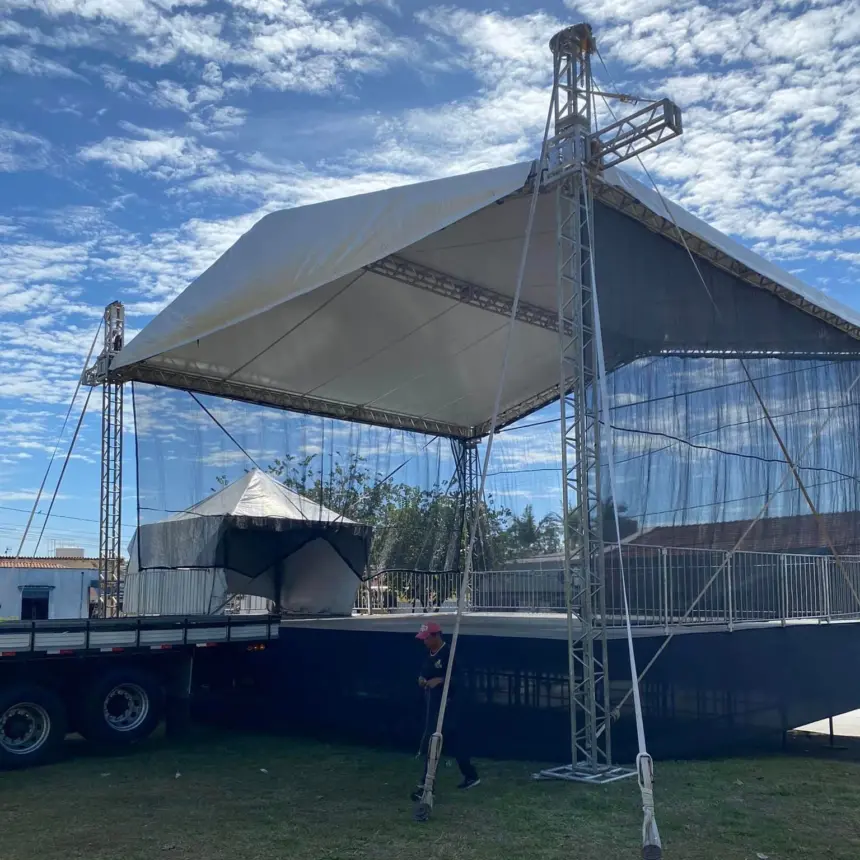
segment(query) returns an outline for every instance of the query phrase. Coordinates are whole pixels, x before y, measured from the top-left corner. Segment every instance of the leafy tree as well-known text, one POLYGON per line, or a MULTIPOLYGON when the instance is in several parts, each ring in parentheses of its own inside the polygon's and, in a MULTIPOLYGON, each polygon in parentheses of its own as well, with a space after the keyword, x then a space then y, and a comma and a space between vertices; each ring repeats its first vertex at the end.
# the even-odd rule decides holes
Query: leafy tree
MULTIPOLYGON (((425 608, 437 607, 456 594, 458 576, 441 572, 461 570, 466 537, 463 518, 472 514, 463 511, 455 487, 438 484, 425 489, 399 482, 370 468, 365 458, 353 453, 338 454, 327 470, 320 468, 317 454, 302 456, 288 455, 273 460, 266 471, 290 489, 355 522, 373 526, 374 536, 369 564, 372 571, 425 571, 427 575, 390 578, 401 584, 401 599, 418 603, 425 608)), ((473 565, 475 570, 494 569, 511 558, 561 552, 563 541, 561 517, 553 512, 537 520, 531 503, 517 516, 489 495, 481 507, 473 565)), ((602 508, 604 541, 615 541, 613 500, 607 500, 602 508)), ((618 505, 622 537, 627 537, 639 528, 635 519, 625 516, 626 506, 618 505)), ((215 479, 222 488, 229 483, 223 474, 215 479)))
MULTIPOLYGON (((603 539, 605 543, 615 543, 617 539, 615 520, 616 506, 613 499, 609 499, 603 503, 602 518, 602 525, 603 539)), ((619 532, 622 540, 636 533, 639 529, 638 521, 625 515, 628 509, 627 504, 619 503, 617 507, 619 532)))
POLYGON ((551 513, 544 516, 538 525, 539 535, 538 548, 541 555, 561 553, 562 547, 562 528, 561 517, 557 514, 551 513))
POLYGON ((524 509, 523 514, 519 516, 514 516, 511 527, 513 532, 513 537, 516 544, 519 549, 528 551, 537 550, 540 537, 539 527, 534 516, 533 505, 527 504, 524 509))

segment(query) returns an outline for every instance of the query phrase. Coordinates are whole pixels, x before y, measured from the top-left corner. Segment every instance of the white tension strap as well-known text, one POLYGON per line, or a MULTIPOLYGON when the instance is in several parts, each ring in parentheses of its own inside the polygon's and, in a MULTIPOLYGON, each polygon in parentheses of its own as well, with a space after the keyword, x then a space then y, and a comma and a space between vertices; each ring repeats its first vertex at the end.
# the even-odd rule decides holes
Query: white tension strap
POLYGON ((428 762, 422 795, 415 807, 413 816, 416 821, 427 821, 432 810, 434 784, 443 742, 442 732, 465 602, 472 570, 474 548, 478 531, 478 525, 495 433, 501 405, 511 348, 512 338, 523 286, 529 247, 537 206, 542 172, 547 156, 547 145, 556 91, 554 85, 547 115, 540 156, 537 162, 521 256, 517 276, 516 287, 507 326, 506 340, 499 380, 482 465, 477 499, 470 524, 469 536, 462 579, 458 595, 455 623, 436 728, 429 741, 428 762))
MULTIPOLYGON (((498 388, 481 470, 478 498, 471 522, 463 575, 459 593, 450 653, 435 731, 429 739, 428 764, 421 796, 414 810, 414 820, 421 822, 427 821, 432 810, 435 779, 442 750, 444 721, 466 596, 470 580, 481 502, 483 498, 491 453, 507 370, 513 329, 521 293, 539 191, 541 172, 544 165, 555 93, 553 89, 530 205, 523 247, 509 323, 498 388)), ((647 751, 637 677, 637 672, 623 563, 621 572, 631 677, 633 681, 638 746, 637 771, 643 806, 643 860, 661 860, 662 849, 654 812, 653 781, 653 762, 647 751)), ((612 434, 608 411, 608 395, 596 286, 594 292, 594 324, 598 356, 598 381, 605 425, 612 434)), ((615 477, 610 434, 608 447, 610 452, 609 469, 611 491, 614 497, 615 477)), ((616 536, 620 547, 620 530, 617 511, 614 512, 616 536)), ((596 285, 593 256, 590 260, 592 285, 596 285)), ((583 167, 582 182, 588 181, 583 167)), ((589 222, 586 229, 593 230, 593 225, 589 222)))
MULTIPOLYGON (((630 618, 620 525, 617 507, 612 505, 620 571, 624 613, 637 735, 638 751, 636 762, 637 776, 641 794, 643 812, 642 841, 642 860, 660 860, 662 856, 662 846, 656 822, 653 789, 653 761, 647 749, 637 669, 630 618)), ((607 435, 607 455, 611 498, 617 499, 614 455, 608 393, 594 261, 591 254, 589 261, 593 295, 594 329, 597 344, 599 393, 603 424, 607 435)), ((587 178, 583 169, 582 182, 586 182, 587 178)), ((587 217, 592 218, 589 210, 587 217)), ((592 230, 592 223, 587 228, 592 230)))

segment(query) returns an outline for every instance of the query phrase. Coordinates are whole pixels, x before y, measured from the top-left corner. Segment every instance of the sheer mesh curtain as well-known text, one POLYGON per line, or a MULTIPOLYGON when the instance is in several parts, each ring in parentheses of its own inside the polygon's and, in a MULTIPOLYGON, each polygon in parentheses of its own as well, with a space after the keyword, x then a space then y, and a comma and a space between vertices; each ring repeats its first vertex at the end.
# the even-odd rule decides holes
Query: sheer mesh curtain
MULTIPOLYGON (((793 478, 777 491, 787 468, 785 457, 738 359, 645 358, 611 374, 610 390, 619 501, 642 530, 657 527, 720 523, 754 519, 772 495, 765 518, 810 515, 809 508, 793 478)), ((856 511, 860 500, 860 449, 857 442, 860 425, 860 397, 856 392, 846 401, 845 394, 860 371, 859 361, 793 360, 759 358, 746 360, 746 366, 791 457, 797 459, 798 471, 820 513, 856 511), (830 422, 804 456, 811 440, 832 412, 830 422)), ((706 547, 708 531, 702 528, 700 541, 706 547)))
POLYGON ((456 455, 449 441, 425 435, 315 417, 209 397, 159 387, 136 385, 140 518, 141 524, 159 521, 191 507, 239 479, 256 467, 305 499, 302 509, 307 519, 331 519, 331 514, 374 528, 371 571, 394 567, 427 570, 457 569, 459 492, 456 470, 456 455))
MULTIPOLYGON (((440 605, 455 598, 457 575, 442 576, 461 567, 464 542, 458 443, 419 434, 375 428, 209 398, 199 397, 218 424, 186 392, 136 385, 140 523, 155 522, 192 506, 257 466, 308 500, 310 515, 322 510, 374 528, 368 575, 376 575, 375 599, 394 599, 388 590, 408 601, 440 605), (416 570, 435 574, 434 581, 417 579, 416 570)), ((639 545, 631 575, 634 602, 662 617, 699 591, 744 531, 739 525, 755 519, 770 499, 761 527, 774 523, 773 553, 787 550, 777 539, 781 517, 812 517, 794 478, 784 482, 786 461, 739 360, 731 358, 649 357, 614 370, 609 379, 617 484, 613 500, 605 467, 601 495, 605 515, 617 504, 627 545, 639 545), (659 554, 645 548, 649 543, 694 549, 697 553, 677 559, 678 577, 687 577, 686 591, 673 596, 664 581, 672 578, 659 554), (656 594, 660 576, 664 594, 656 594)), ((561 482, 559 409, 557 402, 505 429, 497 436, 481 512, 475 563, 475 589, 488 608, 561 608, 561 482)), ((860 512, 860 386, 845 396, 860 372, 860 361, 750 358, 746 366, 818 510, 824 515, 860 512)), ((739 550, 762 551, 761 530, 752 533, 739 550)), ((608 554, 608 604, 612 611, 613 561, 608 554)), ((747 559, 750 571, 766 562, 747 559)))
MULTIPOLYGON (((848 534, 860 528, 860 452, 857 441, 860 430, 860 388, 850 389, 860 373, 860 361, 753 358, 744 363, 815 507, 822 517, 814 516, 794 476, 789 474, 785 455, 739 359, 658 357, 639 360, 613 373, 610 382, 617 502, 632 535, 623 550, 634 623, 668 625, 687 620, 716 624, 795 617, 831 617, 841 592, 842 572, 829 561, 831 540, 840 552, 857 552, 858 542, 848 534)), ((606 552, 606 603, 610 623, 621 623, 620 565, 616 549, 606 552)), ((604 474, 603 495, 610 494, 604 474)))

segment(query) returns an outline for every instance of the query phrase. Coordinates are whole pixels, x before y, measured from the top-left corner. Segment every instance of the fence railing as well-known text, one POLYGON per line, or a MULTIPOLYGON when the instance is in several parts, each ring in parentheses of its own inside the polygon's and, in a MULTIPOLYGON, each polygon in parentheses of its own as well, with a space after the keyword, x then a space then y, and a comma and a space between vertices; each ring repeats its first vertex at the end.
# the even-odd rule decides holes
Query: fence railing
MULTIPOLYGON (((622 569, 626 580, 631 622, 635 626, 664 627, 711 624, 729 627, 748 622, 786 622, 796 620, 834 620, 860 617, 860 558, 742 551, 731 553, 717 550, 627 546, 620 552, 615 548, 604 554, 606 623, 610 627, 624 625, 622 569)), ((471 612, 565 612, 563 572, 558 561, 543 566, 531 565, 527 568, 474 572, 465 607, 471 612)), ((356 599, 355 611, 360 614, 447 612, 455 610, 462 576, 452 572, 430 574, 398 571, 380 574, 363 582, 356 599)))

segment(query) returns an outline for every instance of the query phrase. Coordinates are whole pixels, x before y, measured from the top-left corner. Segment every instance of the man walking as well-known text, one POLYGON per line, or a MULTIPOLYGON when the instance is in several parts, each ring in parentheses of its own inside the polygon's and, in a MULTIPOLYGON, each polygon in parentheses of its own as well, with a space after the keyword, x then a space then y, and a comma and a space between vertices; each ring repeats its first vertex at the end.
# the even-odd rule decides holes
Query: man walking
MULTIPOLYGON (((422 642, 426 650, 425 657, 418 680, 419 687, 425 692, 425 726, 421 747, 424 757, 424 772, 418 788, 412 795, 412 800, 417 802, 421 798, 427 771, 431 735, 435 732, 442 698, 450 651, 442 636, 442 630, 439 624, 432 621, 421 625, 416 639, 422 642)), ((461 711, 455 664, 452 670, 443 729, 443 750, 455 758, 463 778, 458 788, 466 790, 477 786, 480 782, 477 772, 469 757, 461 722, 461 711)))

